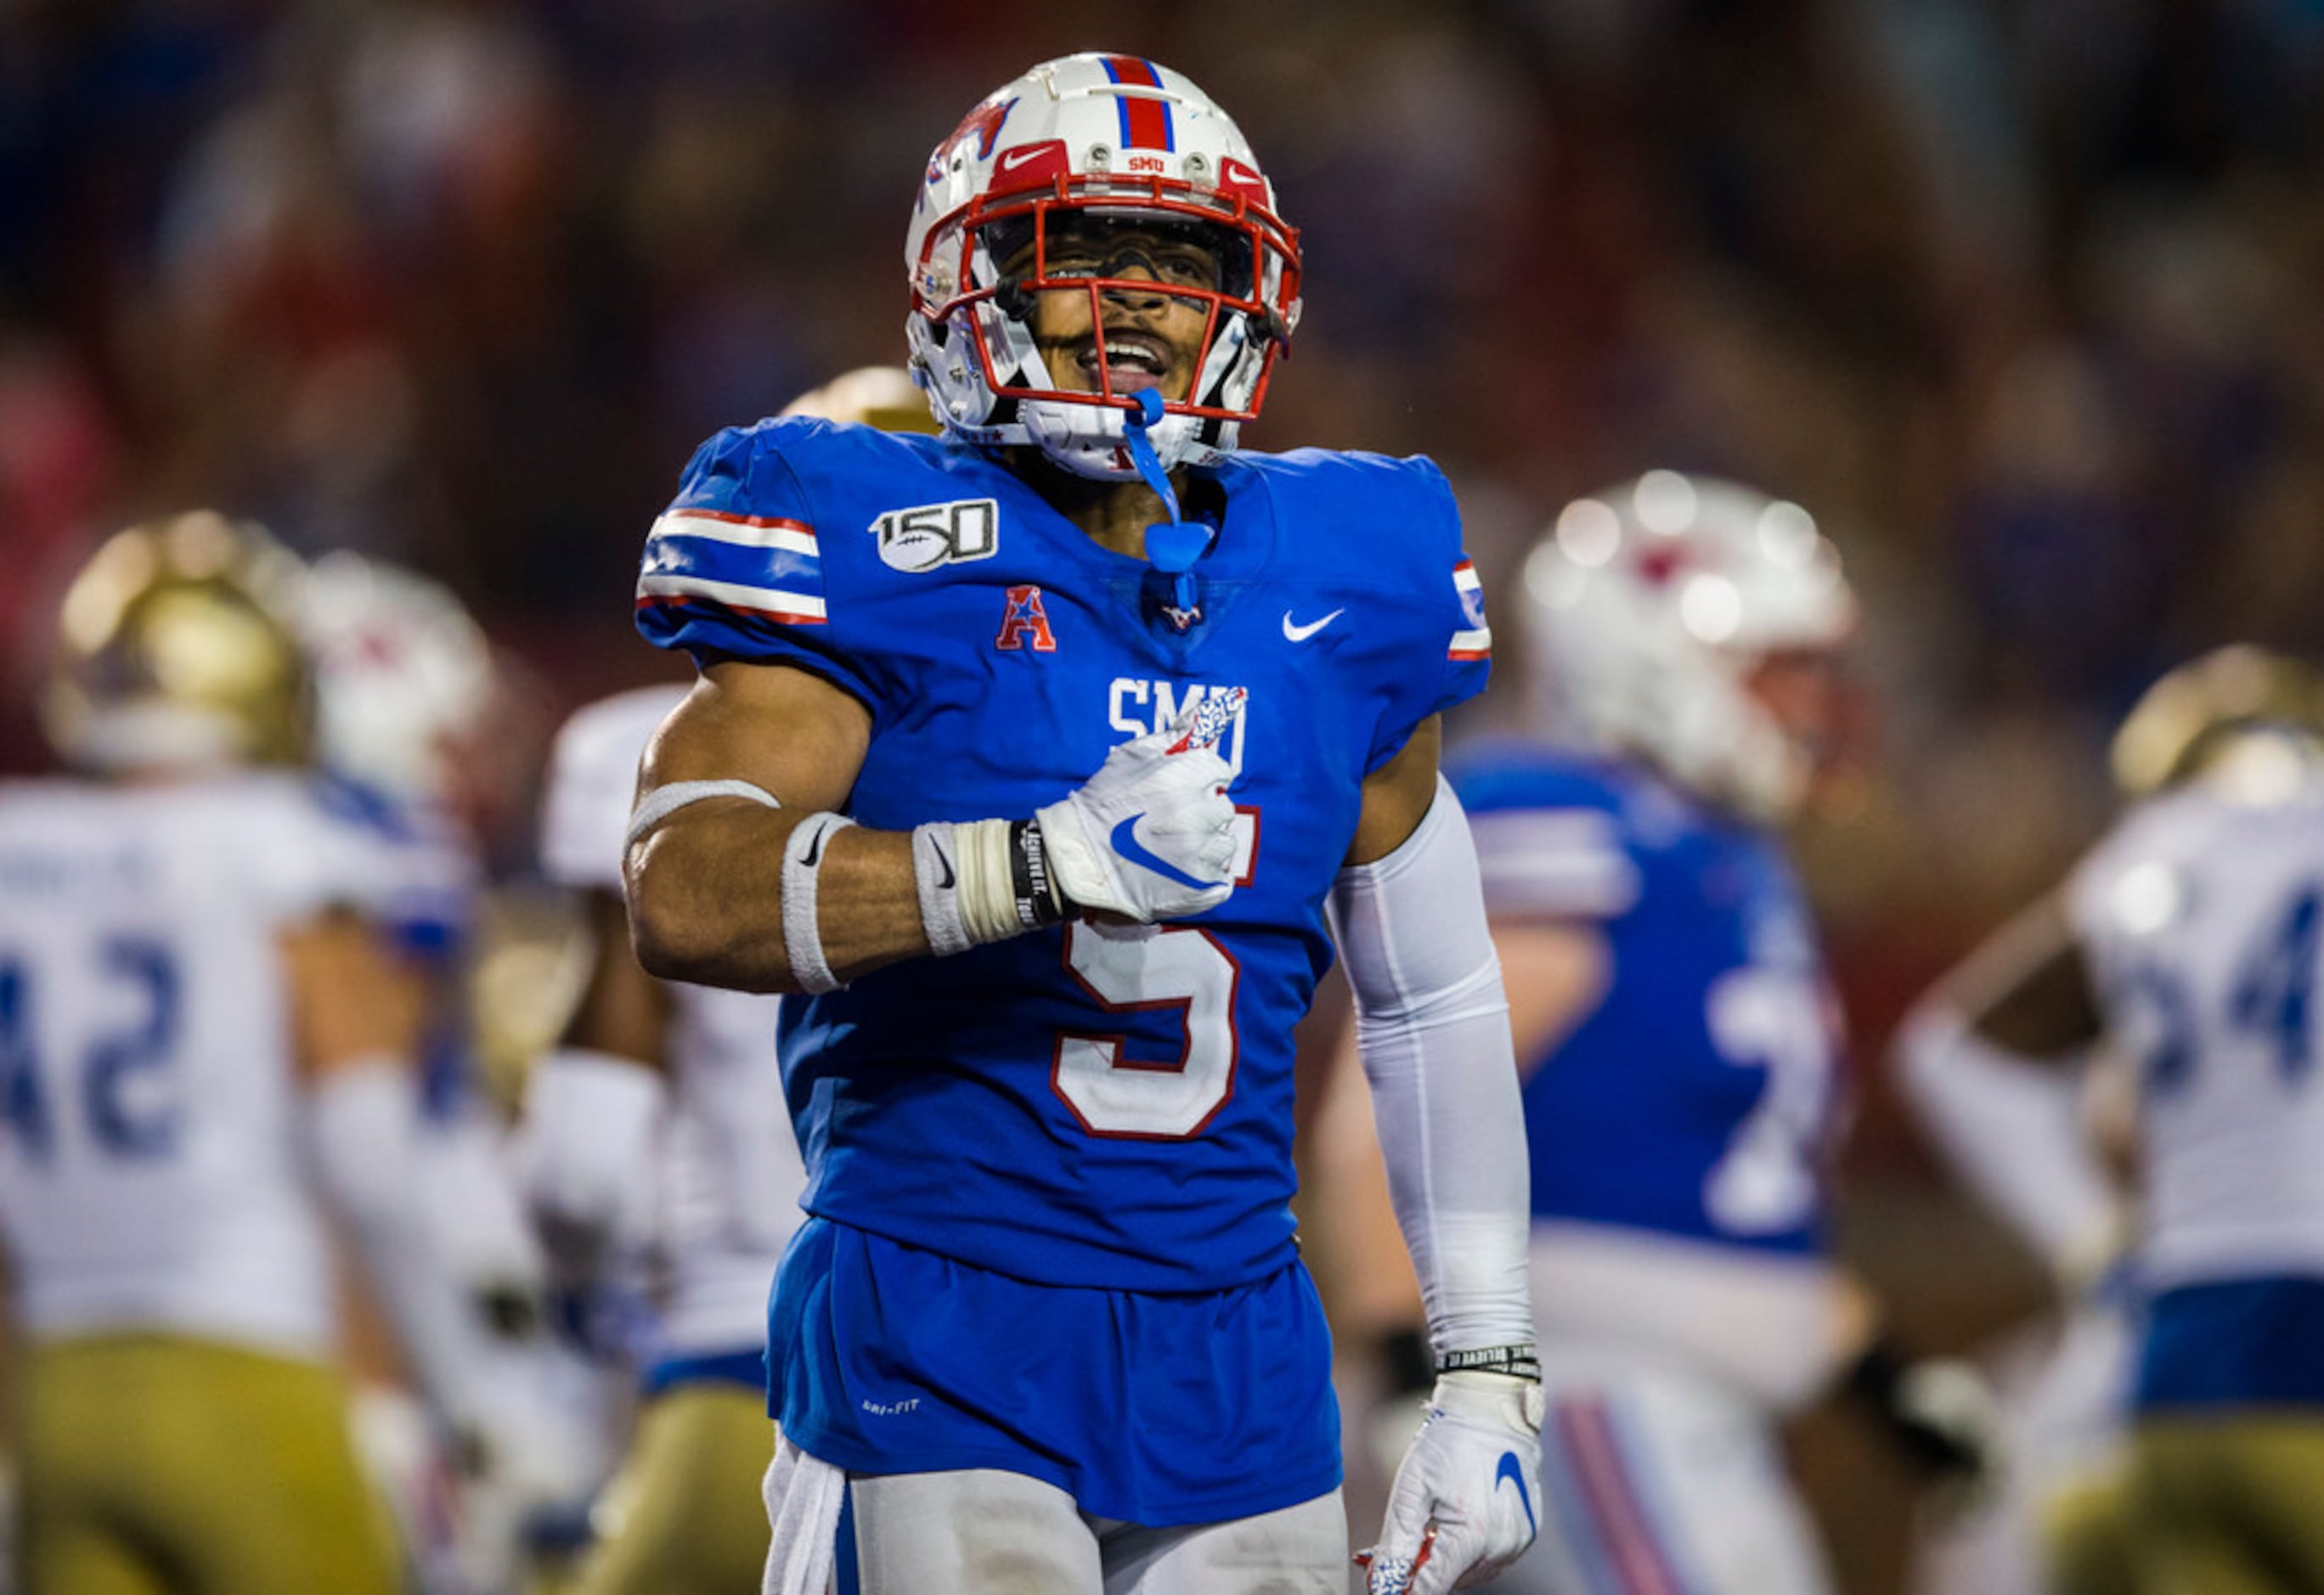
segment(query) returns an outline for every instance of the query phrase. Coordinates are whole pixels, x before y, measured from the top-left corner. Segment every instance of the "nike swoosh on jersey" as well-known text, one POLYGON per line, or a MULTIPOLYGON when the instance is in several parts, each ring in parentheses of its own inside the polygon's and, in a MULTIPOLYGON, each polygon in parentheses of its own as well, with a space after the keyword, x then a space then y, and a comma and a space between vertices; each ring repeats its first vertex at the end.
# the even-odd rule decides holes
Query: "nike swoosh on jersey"
POLYGON ((1514 1452, 1505 1452, 1499 1461, 1496 1475, 1495 1489, 1503 1481, 1513 1482, 1517 1489, 1521 1503, 1527 1515, 1529 1526, 1537 1534, 1537 1522, 1529 1497, 1521 1463, 1514 1452))
POLYGON ((1291 611, 1286 610, 1282 620, 1283 633, 1286 640, 1296 642, 1305 641, 1329 625, 1345 611, 1342 608, 1333 610, 1320 619, 1305 624, 1295 624, 1291 611))
POLYGON ((1113 851, 1125 860, 1175 882, 1198 890, 1205 889, 1220 883, 1202 880, 1187 875, 1145 848, 1138 842, 1133 828, 1137 821, 1145 817, 1144 813, 1124 818, 1115 826, 1110 839, 1113 851))

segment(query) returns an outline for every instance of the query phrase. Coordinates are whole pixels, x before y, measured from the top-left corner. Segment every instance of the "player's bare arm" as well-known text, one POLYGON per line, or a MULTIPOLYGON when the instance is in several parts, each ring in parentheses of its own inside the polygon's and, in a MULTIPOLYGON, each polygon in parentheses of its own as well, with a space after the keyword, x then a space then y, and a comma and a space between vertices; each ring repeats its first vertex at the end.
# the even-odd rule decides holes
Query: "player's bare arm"
MULTIPOLYGON (((786 848, 802 821, 843 807, 862 762, 871 734, 871 715, 853 696, 803 670, 727 661, 711 666, 649 745, 640 776, 641 794, 688 781, 736 780, 756 786, 782 806, 776 809, 747 797, 717 797, 687 805, 635 841, 626 859, 630 929, 640 963, 654 976, 758 991, 799 991, 786 945, 781 895, 786 848)), ((817 927, 830 970, 843 981, 929 949, 918 908, 909 835, 851 827, 826 837, 819 866, 817 927)))
POLYGON ((2084 1111, 2082 1066, 2104 1030, 2091 977, 2061 890, 2043 895, 1999 928, 1912 1007, 1897 1034, 1898 1076, 1924 1122, 1967 1183, 2025 1240, 2070 1295, 2110 1265, 2126 1240, 2126 1210, 2093 1141, 2084 1111))
POLYGON ((561 1046, 614 1056, 657 1073, 668 1070, 665 1044, 670 1005, 667 986, 646 972, 630 954, 628 916, 622 898, 612 890, 591 890, 584 898, 583 914, 595 953, 586 983, 561 1039, 561 1046))
POLYGON ((2071 1058, 2098 1038, 2103 1028, 2089 970, 2060 892, 2043 895, 1992 934, 1932 995, 1933 1000, 1950 1006, 1975 1032, 1994 1045, 2030 1058, 2071 1058))
POLYGON ((1494 923, 1493 938, 1509 999, 1512 1032, 1520 1077, 1526 1077, 1552 1056, 1558 1046, 1599 1008, 1610 986, 1613 973, 1609 948, 1603 934, 1590 924, 1573 921, 1511 919, 1494 923))
POLYGON ((1442 739, 1441 717, 1432 715, 1419 723, 1403 749, 1365 779, 1360 818, 1344 862, 1351 866, 1377 862, 1403 844, 1419 825, 1435 801, 1442 739))
POLYGON ((582 908, 595 949, 589 977, 557 1047, 535 1061, 527 1076, 522 1121, 513 1145, 519 1181, 554 1267, 569 1280, 588 1280, 603 1267, 609 1240, 622 1218, 641 1207, 640 1170, 650 1166, 654 1134, 668 1107, 669 990, 643 969, 631 952, 626 910, 620 893, 597 888, 586 892, 582 908))
POLYGON ((425 986, 421 974, 396 955, 373 924, 351 912, 338 910, 282 933, 280 943, 290 999, 294 1056, 303 1078, 314 1083, 338 1070, 366 1064, 409 1069, 416 1056, 425 1004, 425 986))
POLYGON ((354 913, 337 909, 284 932, 278 940, 286 974, 294 1061, 308 1086, 305 1126, 316 1178, 355 1240, 408 1364, 436 1407, 456 1424, 480 1432, 486 1397, 464 1325, 469 1308, 415 1202, 416 1065, 426 1003, 426 977, 395 952, 375 924, 354 913))
POLYGON ((1086 782, 1029 816, 923 825, 910 834, 867 832, 837 815, 862 766, 872 721, 855 699, 805 672, 781 666, 715 664, 649 746, 641 779, 641 815, 654 821, 632 841, 628 866, 630 917, 640 961, 651 974, 749 991, 825 992, 886 964, 921 954, 949 955, 1086 913, 1148 923, 1204 911, 1231 893, 1234 807, 1225 794, 1233 772, 1216 749, 1240 703, 1231 696, 1190 706, 1176 724, 1117 745, 1086 782), (742 789, 692 802, 699 782, 741 783, 742 789), (679 794, 690 799, 655 816, 656 807, 679 794))

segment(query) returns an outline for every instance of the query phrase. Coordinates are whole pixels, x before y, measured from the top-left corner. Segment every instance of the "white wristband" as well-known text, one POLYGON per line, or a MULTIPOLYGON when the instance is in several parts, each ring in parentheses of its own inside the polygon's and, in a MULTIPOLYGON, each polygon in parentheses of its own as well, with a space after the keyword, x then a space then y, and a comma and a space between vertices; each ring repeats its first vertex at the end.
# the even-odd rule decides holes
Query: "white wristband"
POLYGON ((920 825, 912 832, 915 881, 923 927, 934 956, 955 955, 977 944, 966 927, 964 916, 962 871, 957 862, 974 826, 936 822, 920 825))
POLYGON ((678 809, 700 801, 721 797, 741 797, 777 810, 782 807, 773 795, 751 782, 732 779, 675 782, 655 788, 644 795, 634 807, 624 839, 624 850, 678 809))
POLYGON ((973 822, 927 824, 913 832, 915 874, 924 928, 935 955, 945 956, 1034 930, 1056 921, 1063 913, 1050 880, 1039 827, 1028 822, 995 818, 973 822))
POLYGON ((821 942, 817 915, 817 882, 831 835, 857 823, 845 816, 826 811, 807 816, 792 831, 786 846, 781 878, 782 914, 786 952, 791 973, 804 992, 820 994, 840 989, 843 984, 830 970, 821 942))

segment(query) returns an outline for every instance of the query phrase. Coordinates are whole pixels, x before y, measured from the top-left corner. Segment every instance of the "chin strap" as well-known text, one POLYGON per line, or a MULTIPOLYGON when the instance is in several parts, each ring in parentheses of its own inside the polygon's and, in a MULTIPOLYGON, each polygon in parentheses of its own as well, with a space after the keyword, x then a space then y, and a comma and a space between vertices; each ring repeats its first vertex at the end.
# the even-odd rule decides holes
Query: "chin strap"
POLYGON ((1145 544, 1149 564, 1168 579, 1169 600, 1162 608, 1175 630, 1188 631, 1200 617, 1199 590, 1192 567, 1209 545, 1212 534, 1207 527, 1183 520, 1178 500, 1148 436, 1148 429, 1164 418, 1164 401, 1155 389, 1142 389, 1135 395, 1139 409, 1124 418, 1124 444, 1142 479, 1163 500, 1170 520, 1148 527, 1145 544))

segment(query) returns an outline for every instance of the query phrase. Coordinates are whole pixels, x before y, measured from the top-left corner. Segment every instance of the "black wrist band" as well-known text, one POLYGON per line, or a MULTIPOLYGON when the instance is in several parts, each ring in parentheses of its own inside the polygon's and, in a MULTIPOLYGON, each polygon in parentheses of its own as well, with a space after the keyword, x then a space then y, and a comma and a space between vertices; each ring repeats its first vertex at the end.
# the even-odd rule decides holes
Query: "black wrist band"
POLYGON ((1872 1341, 1842 1376, 1841 1388, 1884 1412, 1892 1406, 1898 1385, 1909 1362, 1894 1343, 1884 1337, 1872 1341))
POLYGON ((1064 905, 1048 865, 1044 838, 1036 820, 1014 821, 1010 830, 1010 854, 1013 898, 1019 924, 1028 931, 1058 923, 1064 917, 1064 905))
POLYGON ((1434 1359, 1434 1368, 1439 1374, 1459 1371, 1495 1373, 1538 1382, 1542 1374, 1535 1343, 1519 1344, 1440 1352, 1434 1359))

